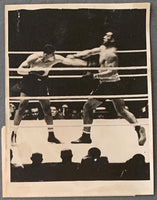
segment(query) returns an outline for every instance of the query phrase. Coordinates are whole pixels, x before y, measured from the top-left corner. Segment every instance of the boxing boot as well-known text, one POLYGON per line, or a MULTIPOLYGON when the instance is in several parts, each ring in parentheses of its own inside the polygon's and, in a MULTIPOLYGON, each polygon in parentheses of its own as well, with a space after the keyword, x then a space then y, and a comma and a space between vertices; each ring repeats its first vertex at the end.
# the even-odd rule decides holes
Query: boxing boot
POLYGON ((90 134, 83 133, 81 137, 76 140, 71 142, 73 144, 86 143, 92 143, 92 141, 90 137, 90 134))
POLYGON ((61 144, 61 142, 55 137, 54 132, 49 132, 48 138, 48 142, 56 143, 57 144, 61 144))
POLYGON ((138 137, 138 142, 140 146, 144 145, 145 141, 146 141, 146 137, 145 128, 141 126, 135 126, 135 129, 137 133, 138 137))

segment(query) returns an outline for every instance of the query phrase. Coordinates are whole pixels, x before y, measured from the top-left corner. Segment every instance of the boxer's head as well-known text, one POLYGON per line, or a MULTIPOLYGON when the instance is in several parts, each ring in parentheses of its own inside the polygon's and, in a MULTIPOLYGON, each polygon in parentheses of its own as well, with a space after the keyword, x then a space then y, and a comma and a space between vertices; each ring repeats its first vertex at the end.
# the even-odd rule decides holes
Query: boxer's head
POLYGON ((46 44, 43 49, 43 51, 44 53, 49 55, 50 54, 54 54, 55 50, 55 47, 54 46, 50 44, 46 44))
POLYGON ((108 32, 104 35, 103 40, 103 44, 106 46, 114 46, 115 45, 115 41, 114 36, 112 32, 108 32))
POLYGON ((43 56, 44 60, 46 60, 53 56, 54 56, 55 51, 55 47, 54 46, 50 44, 46 44, 43 49, 43 56))

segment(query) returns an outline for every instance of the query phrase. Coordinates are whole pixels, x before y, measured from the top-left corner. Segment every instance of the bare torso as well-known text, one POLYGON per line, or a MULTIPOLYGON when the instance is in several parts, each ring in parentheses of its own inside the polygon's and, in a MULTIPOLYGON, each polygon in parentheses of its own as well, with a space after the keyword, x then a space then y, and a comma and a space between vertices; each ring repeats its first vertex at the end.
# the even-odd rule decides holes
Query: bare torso
POLYGON ((30 68, 43 68, 41 69, 45 68, 45 71, 43 75, 41 76, 47 76, 49 72, 49 71, 53 65, 56 65, 54 64, 58 63, 58 55, 53 56, 48 59, 49 60, 44 60, 43 53, 37 53, 39 54, 34 54, 35 59, 30 63, 30 68), (47 70, 48 68, 49 70, 47 70))
POLYGON ((107 77, 105 74, 104 78, 102 75, 101 80, 101 81, 106 82, 112 82, 119 81, 120 79, 119 74, 118 76, 117 70, 114 69, 112 70, 113 67, 118 67, 118 58, 116 54, 116 49, 115 47, 107 48, 103 45, 100 47, 99 61, 100 65, 99 72, 102 73, 100 72, 110 71, 110 72, 107 77))

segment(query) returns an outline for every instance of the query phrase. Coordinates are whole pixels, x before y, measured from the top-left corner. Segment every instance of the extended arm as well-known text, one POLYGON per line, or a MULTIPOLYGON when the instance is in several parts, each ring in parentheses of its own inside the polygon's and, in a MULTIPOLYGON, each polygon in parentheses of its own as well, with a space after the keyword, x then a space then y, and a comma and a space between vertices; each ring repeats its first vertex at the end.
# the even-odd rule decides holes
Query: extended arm
POLYGON ((65 65, 72 66, 86 67, 87 65, 87 61, 81 60, 83 59, 74 58, 70 58, 66 57, 66 58, 60 55, 56 55, 56 59, 58 64, 59 62, 65 65))
POLYGON ((28 75, 30 71, 30 64, 34 62, 37 58, 37 56, 33 54, 31 55, 23 62, 22 63, 19 67, 17 71, 18 74, 23 75, 28 75))
POLYGON ((75 54, 67 56, 70 58, 86 58, 100 53, 100 47, 96 47, 98 48, 95 48, 88 50, 81 51, 75 54))

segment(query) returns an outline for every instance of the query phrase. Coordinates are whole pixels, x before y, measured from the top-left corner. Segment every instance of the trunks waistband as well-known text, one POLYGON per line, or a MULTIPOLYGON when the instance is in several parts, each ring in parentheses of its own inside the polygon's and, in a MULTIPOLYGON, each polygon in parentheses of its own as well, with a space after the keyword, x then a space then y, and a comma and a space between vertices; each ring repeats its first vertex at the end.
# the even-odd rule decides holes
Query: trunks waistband
POLYGON ((39 81, 44 81, 48 79, 48 76, 41 76, 33 74, 30 74, 29 76, 39 81))

